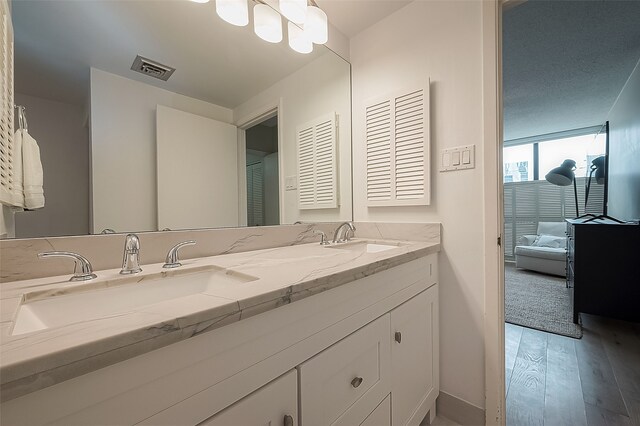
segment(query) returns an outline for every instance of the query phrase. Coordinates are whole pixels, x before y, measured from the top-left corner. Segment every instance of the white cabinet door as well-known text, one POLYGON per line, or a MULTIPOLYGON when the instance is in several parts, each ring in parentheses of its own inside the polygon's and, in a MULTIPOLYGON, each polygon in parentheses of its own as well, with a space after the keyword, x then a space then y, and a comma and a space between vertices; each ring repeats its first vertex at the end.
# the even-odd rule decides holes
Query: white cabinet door
POLYGON ((389 373, 390 361, 390 343, 388 335, 390 325, 388 313, 340 341, 304 363, 299 367, 300 381, 301 416, 303 426, 317 425, 322 426, 332 425, 351 426, 360 424, 376 407, 390 391, 389 373))
POLYGON ((214 416, 202 422, 199 426, 293 426, 298 424, 297 405, 297 371, 293 370, 268 384, 214 416))
POLYGON ((410 420, 417 425, 423 419, 412 419, 415 412, 432 391, 436 391, 437 383, 438 355, 438 331, 437 284, 428 289, 391 311, 391 333, 392 399, 393 426, 407 425, 410 420))

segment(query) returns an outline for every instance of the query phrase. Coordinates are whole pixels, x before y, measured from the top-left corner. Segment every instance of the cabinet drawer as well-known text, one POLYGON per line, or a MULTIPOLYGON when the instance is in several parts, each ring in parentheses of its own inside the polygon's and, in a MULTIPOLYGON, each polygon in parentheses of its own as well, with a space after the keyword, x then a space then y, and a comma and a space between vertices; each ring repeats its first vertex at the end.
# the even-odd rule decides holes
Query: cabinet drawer
POLYGON ((303 426, 333 424, 345 411, 364 412, 363 420, 379 404, 390 391, 389 377, 390 359, 390 343, 388 334, 390 325, 389 315, 387 313, 299 366, 300 384, 301 414, 303 426))
POLYGON ((359 426, 391 426, 391 397, 388 395, 385 399, 359 426))
POLYGON ((228 408, 199 424, 198 426, 292 426, 298 423, 297 410, 297 381, 296 370, 293 370, 261 388, 228 408))

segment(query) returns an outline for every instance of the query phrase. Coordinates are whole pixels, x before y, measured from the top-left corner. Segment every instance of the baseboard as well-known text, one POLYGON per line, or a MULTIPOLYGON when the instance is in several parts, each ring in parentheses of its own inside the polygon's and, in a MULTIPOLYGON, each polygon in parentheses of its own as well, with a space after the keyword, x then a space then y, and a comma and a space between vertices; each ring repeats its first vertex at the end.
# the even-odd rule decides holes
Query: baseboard
POLYGON ((485 425, 485 410, 470 403, 440 390, 439 396, 436 402, 436 413, 463 426, 470 426, 485 425))

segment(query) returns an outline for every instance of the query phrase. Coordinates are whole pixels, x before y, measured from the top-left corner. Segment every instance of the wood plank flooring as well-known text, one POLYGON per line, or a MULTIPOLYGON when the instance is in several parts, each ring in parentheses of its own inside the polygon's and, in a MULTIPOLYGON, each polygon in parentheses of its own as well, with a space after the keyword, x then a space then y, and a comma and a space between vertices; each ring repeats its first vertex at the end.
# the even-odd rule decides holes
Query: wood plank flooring
POLYGON ((614 320, 596 316, 582 314, 584 336, 579 340, 505 323, 506 413, 508 426, 534 425, 561 426, 565 425, 610 426, 640 426, 640 324, 614 320))

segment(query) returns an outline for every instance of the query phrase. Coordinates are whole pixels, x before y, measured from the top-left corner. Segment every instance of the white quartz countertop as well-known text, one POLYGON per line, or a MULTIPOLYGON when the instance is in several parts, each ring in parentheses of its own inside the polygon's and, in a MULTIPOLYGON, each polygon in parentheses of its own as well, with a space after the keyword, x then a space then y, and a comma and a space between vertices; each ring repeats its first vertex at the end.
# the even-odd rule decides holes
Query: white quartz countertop
POLYGON ((3 283, 0 287, 2 326, 0 330, 0 395, 3 402, 98 369, 307 297, 439 251, 440 243, 355 239, 339 248, 328 248, 315 243, 185 260, 181 268, 166 270, 159 264, 144 265, 141 273, 123 279, 118 269, 97 271, 98 279, 82 283, 69 283, 69 275, 3 283), (141 281, 212 270, 212 267, 242 278, 237 282, 209 288, 202 292, 142 306, 125 312, 18 335, 12 335, 15 317, 22 302, 58 297, 122 285, 134 286, 141 281), (398 245, 393 249, 372 253, 349 249, 349 244, 355 244, 372 243, 398 245))

